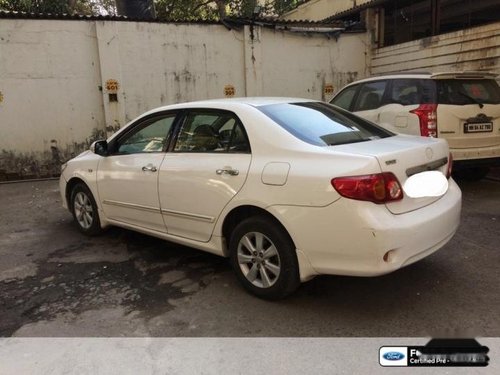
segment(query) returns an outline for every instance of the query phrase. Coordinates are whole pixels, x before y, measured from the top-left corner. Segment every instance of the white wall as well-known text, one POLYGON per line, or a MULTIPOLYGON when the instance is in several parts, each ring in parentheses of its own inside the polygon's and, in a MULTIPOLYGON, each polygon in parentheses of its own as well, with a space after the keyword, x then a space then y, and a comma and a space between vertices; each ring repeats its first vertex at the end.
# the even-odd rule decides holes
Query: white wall
POLYGON ((57 174, 60 163, 83 150, 95 139, 104 137, 145 111, 161 105, 187 101, 223 97, 225 84, 234 86, 237 96, 293 96, 322 99, 324 83, 334 84, 335 91, 347 83, 366 75, 366 34, 341 34, 338 39, 316 34, 295 34, 256 27, 252 33, 249 26, 239 30, 227 30, 223 25, 195 24, 173 24, 97 21, 82 21, 2 19, 0 23, 0 95, 0 164, 0 180, 48 176, 57 174), (110 102, 105 85, 110 78, 119 81, 118 102, 110 102))
POLYGON ((85 140, 92 135, 93 129, 103 129, 103 112, 102 95, 98 88, 101 83, 98 53, 95 34, 95 24, 88 22, 70 22, 66 21, 48 22, 41 21, 29 22, 22 20, 0 20, 0 89, 3 99, 0 104, 0 177, 2 169, 7 173, 15 173, 29 175, 44 175, 52 173, 54 163, 58 164, 58 154, 53 149, 63 147, 68 150, 80 149, 85 140), (36 161, 31 155, 36 154, 36 161))
POLYGON ((365 59, 365 34, 349 35, 345 34, 341 36, 337 43, 334 39, 305 37, 297 34, 285 34, 264 28, 258 35, 261 41, 260 46, 263 93, 273 96, 284 96, 307 97, 317 99, 329 99, 323 95, 324 84, 333 84, 335 92, 345 85, 366 75, 367 63, 365 59), (264 57, 274 56, 270 59, 264 57))

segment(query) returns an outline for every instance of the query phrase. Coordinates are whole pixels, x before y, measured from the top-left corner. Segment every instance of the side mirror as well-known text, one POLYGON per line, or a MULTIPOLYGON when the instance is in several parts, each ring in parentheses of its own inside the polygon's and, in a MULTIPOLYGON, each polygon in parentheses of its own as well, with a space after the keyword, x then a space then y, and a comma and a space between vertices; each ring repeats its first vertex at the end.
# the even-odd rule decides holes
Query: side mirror
POLYGON ((93 142, 90 147, 90 150, 94 153, 101 156, 107 156, 108 154, 108 145, 106 140, 98 140, 94 142, 93 142))

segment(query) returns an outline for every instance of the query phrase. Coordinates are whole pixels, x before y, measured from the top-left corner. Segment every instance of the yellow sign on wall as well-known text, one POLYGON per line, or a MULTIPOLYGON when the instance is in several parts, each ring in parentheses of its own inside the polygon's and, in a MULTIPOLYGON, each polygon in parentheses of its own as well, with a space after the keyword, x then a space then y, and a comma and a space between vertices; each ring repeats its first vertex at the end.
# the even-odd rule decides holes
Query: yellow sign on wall
POLYGON ((117 92, 119 88, 119 84, 117 80, 113 79, 108 79, 105 86, 108 93, 117 93, 117 92))
POLYGON ((234 97, 235 95, 235 89, 233 85, 226 85, 224 88, 224 93, 225 97, 234 97))
POLYGON ((3 93, 0 91, 0 103, 2 103, 4 99, 3 93))
POLYGON ((325 84, 324 87, 324 94, 327 95, 332 95, 334 91, 334 88, 333 84, 325 84))

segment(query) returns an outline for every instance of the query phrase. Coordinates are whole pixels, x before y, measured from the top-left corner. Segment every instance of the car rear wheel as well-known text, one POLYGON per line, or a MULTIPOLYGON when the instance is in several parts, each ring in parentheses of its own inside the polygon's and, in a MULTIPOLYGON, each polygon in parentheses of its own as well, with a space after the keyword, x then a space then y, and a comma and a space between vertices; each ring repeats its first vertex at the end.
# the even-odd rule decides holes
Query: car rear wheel
POLYGON ((298 264, 295 247, 287 232, 277 223, 265 217, 258 216, 247 219, 238 224, 232 233, 230 243, 231 263, 242 286, 256 296, 266 299, 280 299, 294 292, 300 283, 298 264))
POLYGON ((71 210, 76 223, 79 230, 83 233, 90 236, 99 234, 102 230, 100 224, 97 206, 92 194, 87 186, 79 182, 73 189, 71 193, 71 210))

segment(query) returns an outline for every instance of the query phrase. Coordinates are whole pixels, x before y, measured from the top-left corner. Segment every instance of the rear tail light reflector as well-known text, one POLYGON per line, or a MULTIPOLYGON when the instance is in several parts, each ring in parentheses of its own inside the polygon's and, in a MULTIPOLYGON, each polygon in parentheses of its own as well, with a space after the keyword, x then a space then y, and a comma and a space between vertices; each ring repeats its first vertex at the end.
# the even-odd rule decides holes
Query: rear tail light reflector
POLYGON ((420 131, 421 136, 437 138, 437 104, 422 104, 417 108, 409 112, 415 114, 419 117, 420 131))
POLYGON ((331 180, 331 183, 334 188, 341 196, 352 199, 366 201, 370 201, 379 204, 403 199, 403 192, 400 184, 395 175, 390 172, 385 172, 383 173, 357 176, 341 177, 335 178, 331 180))

